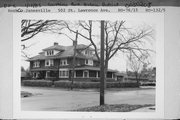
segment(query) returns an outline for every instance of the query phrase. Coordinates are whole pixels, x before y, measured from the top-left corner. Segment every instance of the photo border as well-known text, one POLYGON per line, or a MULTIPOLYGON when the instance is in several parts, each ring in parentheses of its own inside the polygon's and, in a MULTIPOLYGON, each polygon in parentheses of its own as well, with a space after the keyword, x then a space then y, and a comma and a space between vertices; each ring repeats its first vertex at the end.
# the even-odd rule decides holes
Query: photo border
POLYGON ((164 14, 162 13, 17 13, 13 14, 13 118, 47 118, 79 118, 77 119, 84 118, 82 119, 89 118, 104 118, 108 119, 119 118, 163 118, 164 116, 164 14), (155 99, 156 99, 155 104, 156 108, 155 112, 74 112, 42 111, 21 111, 21 98, 20 94, 21 88, 20 82, 21 83, 20 77, 21 73, 20 71, 21 61, 21 40, 20 42, 21 36, 21 25, 21 20, 24 19, 48 19, 71 20, 118 20, 119 18, 121 19, 137 21, 145 21, 150 20, 155 22, 156 23, 156 79, 156 89, 155 87, 156 92, 155 99))

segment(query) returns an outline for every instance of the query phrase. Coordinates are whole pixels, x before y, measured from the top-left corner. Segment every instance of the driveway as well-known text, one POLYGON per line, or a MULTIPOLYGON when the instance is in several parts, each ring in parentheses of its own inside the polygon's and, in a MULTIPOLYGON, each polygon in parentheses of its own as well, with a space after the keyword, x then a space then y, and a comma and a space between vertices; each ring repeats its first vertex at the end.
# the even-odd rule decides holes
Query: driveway
MULTIPOLYGON (((99 93, 98 91, 94 89, 88 90, 73 90, 73 91, 65 89, 50 88, 36 87, 22 87, 22 91, 26 91, 31 93, 34 95, 30 97, 21 98, 21 104, 22 110, 27 111, 66 111, 73 110, 81 108, 94 106, 99 105, 99 93)), ((155 104, 155 89, 142 89, 124 90, 112 89, 114 90, 109 90, 105 92, 105 103, 108 104, 142 104, 140 105, 147 104, 155 104)))

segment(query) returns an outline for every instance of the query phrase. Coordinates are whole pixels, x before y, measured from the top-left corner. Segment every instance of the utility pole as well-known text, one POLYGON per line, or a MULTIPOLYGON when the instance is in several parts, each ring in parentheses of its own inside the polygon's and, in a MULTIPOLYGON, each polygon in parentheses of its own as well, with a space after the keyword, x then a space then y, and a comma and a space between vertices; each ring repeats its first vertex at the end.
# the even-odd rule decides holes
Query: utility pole
POLYGON ((104 64, 104 22, 105 21, 101 20, 101 52, 100 67, 100 105, 104 105, 104 95, 105 83, 104 79, 105 81, 105 77, 104 64))
POLYGON ((76 53, 77 41, 78 35, 78 31, 76 31, 76 37, 74 41, 73 40, 74 51, 73 58, 73 62, 72 69, 73 67, 71 74, 72 72, 71 85, 71 91, 73 89, 74 79, 74 77, 75 73, 74 75, 75 71, 75 59, 76 53))

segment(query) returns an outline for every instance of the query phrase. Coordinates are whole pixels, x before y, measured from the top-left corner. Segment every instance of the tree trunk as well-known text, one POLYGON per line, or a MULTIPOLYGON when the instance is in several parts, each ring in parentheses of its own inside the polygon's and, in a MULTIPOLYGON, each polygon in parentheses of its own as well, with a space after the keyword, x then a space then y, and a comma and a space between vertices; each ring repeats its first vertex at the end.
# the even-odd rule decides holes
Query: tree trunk
POLYGON ((101 63, 100 72, 100 105, 104 105, 105 104, 104 99, 104 84, 105 86, 104 79, 105 78, 104 71, 104 66, 105 68, 104 63, 104 21, 101 21, 101 58, 100 65, 101 63))
POLYGON ((104 81, 105 85, 104 87, 106 90, 106 82, 107 78, 108 66, 108 60, 105 60, 105 64, 104 73, 105 74, 104 81))
POLYGON ((135 74, 138 87, 139 87, 139 82, 138 73, 136 72, 135 74))
POLYGON ((76 57, 75 59, 76 53, 77 41, 78 35, 78 31, 76 31, 76 36, 75 41, 72 41, 76 43, 73 43, 74 47, 73 61, 72 69, 73 67, 72 72, 72 76, 71 81, 72 79, 71 84, 71 91, 73 88, 74 80, 75 66, 75 61, 76 57))

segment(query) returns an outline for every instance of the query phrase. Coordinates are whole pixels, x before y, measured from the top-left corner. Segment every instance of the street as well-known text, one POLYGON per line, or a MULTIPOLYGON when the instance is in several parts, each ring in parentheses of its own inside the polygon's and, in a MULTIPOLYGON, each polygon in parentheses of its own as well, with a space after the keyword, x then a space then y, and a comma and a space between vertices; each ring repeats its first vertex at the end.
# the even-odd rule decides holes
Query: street
MULTIPOLYGON (((85 89, 78 90, 74 90, 72 91, 67 89, 53 88, 33 87, 24 87, 24 85, 20 91, 24 91, 29 92, 33 94, 33 96, 22 98, 21 99, 21 106, 22 110, 27 111, 66 111, 75 110, 81 108, 95 106, 99 105, 99 93, 97 90, 93 89, 83 90, 85 89)), ((120 90, 122 91, 114 90, 109 90, 105 92, 105 103, 108 104, 137 104, 141 105, 148 104, 155 104, 155 89, 134 89, 132 90, 120 90)))

